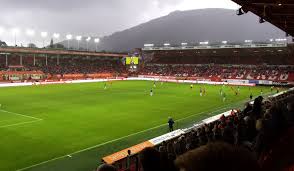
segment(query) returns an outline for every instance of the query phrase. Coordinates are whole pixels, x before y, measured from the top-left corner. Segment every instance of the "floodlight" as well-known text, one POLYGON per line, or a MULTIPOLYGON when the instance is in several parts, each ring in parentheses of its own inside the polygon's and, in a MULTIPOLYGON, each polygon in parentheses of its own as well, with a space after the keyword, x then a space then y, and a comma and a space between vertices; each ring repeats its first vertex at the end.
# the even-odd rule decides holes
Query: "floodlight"
POLYGON ((48 33, 46 32, 41 32, 41 37, 42 37, 44 38, 48 36, 48 33))
POLYGON ((76 40, 80 41, 82 38, 82 36, 76 36, 76 40))
POLYGON ((71 34, 67 34, 69 35, 66 35, 66 39, 71 40, 73 36, 71 34))
POLYGON ((95 52, 97 51, 97 47, 99 42, 100 42, 100 39, 99 38, 95 38, 94 41, 96 43, 95 52))
POLYGON ((229 42, 227 41, 222 41, 222 44, 227 44, 229 42))
POLYGON ((68 50, 70 47, 70 40, 74 37, 70 34, 68 34, 67 36, 66 34, 66 38, 68 41, 68 50))
POLYGON ((155 45, 153 44, 144 44, 144 47, 153 47, 155 45))
POLYGON ((99 38, 95 38, 94 41, 95 43, 99 43, 100 41, 100 39, 99 38))
POLYGON ((243 42, 248 43, 252 43, 254 41, 250 40, 246 40, 243 42))
POLYGON ((34 36, 35 35, 35 31, 31 29, 27 29, 26 32, 27 35, 30 36, 34 36))
POLYGON ((87 37, 86 41, 89 42, 91 39, 91 37, 87 37))
POLYGON ((199 42, 200 45, 208 45, 210 43, 207 41, 203 41, 205 42, 199 42))
POLYGON ((278 38, 280 39, 275 39, 276 42, 280 42, 287 41, 287 39, 285 38, 278 38))
POLYGON ((89 42, 91 39, 91 37, 87 37, 86 41, 87 43, 87 51, 89 51, 89 42))
POLYGON ((182 46, 187 46, 189 44, 187 43, 181 43, 182 46))
POLYGON ((60 37, 60 34, 58 33, 54 33, 53 36, 56 40, 57 39, 60 37))
POLYGON ((164 46, 170 46, 170 43, 164 43, 164 46))

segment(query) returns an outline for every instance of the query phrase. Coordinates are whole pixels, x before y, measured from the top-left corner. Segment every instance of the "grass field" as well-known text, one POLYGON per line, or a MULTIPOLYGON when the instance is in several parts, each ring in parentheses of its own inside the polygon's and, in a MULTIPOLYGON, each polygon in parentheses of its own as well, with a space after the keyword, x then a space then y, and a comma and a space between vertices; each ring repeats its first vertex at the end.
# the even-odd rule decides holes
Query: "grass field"
POLYGON ((35 86, 0 88, 0 101, 1 105, 0 114, 0 171, 21 170, 68 170, 91 170, 98 164, 101 157, 108 154, 167 132, 166 124, 168 116, 172 116, 177 121, 176 127, 183 127, 219 112, 230 109, 234 106, 242 104, 247 100, 251 90, 254 96, 260 95, 261 88, 265 94, 270 91, 268 87, 252 87, 250 91, 248 87, 240 87, 240 95, 236 96, 229 86, 223 87, 228 99, 223 103, 219 93, 221 86, 206 85, 207 94, 204 98, 199 96, 199 85, 195 85, 192 91, 188 84, 165 83, 162 85, 158 83, 153 97, 149 96, 149 92, 154 82, 140 81, 121 81, 110 83, 105 91, 103 83, 93 83, 35 86), (72 157, 67 157, 68 153, 72 157))

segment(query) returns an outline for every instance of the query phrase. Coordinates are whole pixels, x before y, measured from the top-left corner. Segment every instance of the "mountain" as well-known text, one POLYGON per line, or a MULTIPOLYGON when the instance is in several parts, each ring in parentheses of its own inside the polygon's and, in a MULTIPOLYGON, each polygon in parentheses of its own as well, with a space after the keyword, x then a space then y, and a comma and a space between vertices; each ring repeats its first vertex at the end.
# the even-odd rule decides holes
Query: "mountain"
MULTIPOLYGON (((244 42, 244 40, 265 41, 271 38, 277 38, 284 37, 285 33, 269 23, 260 24, 257 16, 251 13, 248 13, 241 16, 237 16, 235 10, 223 9, 197 9, 199 10, 179 11, 173 12, 166 16, 158 18, 123 31, 114 33, 114 34, 102 38, 98 46, 98 50, 115 51, 117 52, 122 51, 128 51, 136 48, 140 48, 144 46, 144 44, 149 43, 162 45, 163 43, 180 44, 184 42, 190 43, 202 41, 216 42, 220 42, 224 40, 231 42, 244 42)), ((95 45, 91 45, 92 49, 96 46, 95 45)))

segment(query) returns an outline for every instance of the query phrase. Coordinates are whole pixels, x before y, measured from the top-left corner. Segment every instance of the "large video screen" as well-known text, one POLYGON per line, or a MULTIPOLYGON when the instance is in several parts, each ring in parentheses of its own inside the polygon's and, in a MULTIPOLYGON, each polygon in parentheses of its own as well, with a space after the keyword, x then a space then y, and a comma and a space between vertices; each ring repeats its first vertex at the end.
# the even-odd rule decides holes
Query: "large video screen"
POLYGON ((139 63, 139 57, 126 57, 126 65, 138 65, 139 63))

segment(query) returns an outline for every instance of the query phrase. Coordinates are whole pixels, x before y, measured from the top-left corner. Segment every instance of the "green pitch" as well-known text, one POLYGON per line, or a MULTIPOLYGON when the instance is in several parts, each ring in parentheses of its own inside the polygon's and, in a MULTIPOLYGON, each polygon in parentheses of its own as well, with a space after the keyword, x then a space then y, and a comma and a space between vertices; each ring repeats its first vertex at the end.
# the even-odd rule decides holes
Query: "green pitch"
POLYGON ((166 122, 169 115, 175 119, 177 128, 184 127, 222 111, 229 110, 234 106, 242 104, 249 99, 250 91, 256 96, 260 95, 261 88, 265 94, 269 92, 270 88, 262 87, 240 87, 240 95, 236 96, 231 87, 224 86, 227 101, 223 102, 219 92, 222 86, 205 85, 207 94, 203 97, 199 96, 200 85, 196 85, 191 90, 189 84, 163 83, 157 83, 156 88, 153 88, 153 82, 141 81, 122 81, 118 82, 107 83, 107 89, 104 89, 104 83, 92 83, 18 87, 0 88, 0 134, 1 138, 0 145, 0 171, 7 171, 28 168, 24 170, 92 170, 100 163, 99 159, 104 156, 143 141, 167 132, 166 122), (153 97, 149 95, 151 87, 154 91, 153 97))

